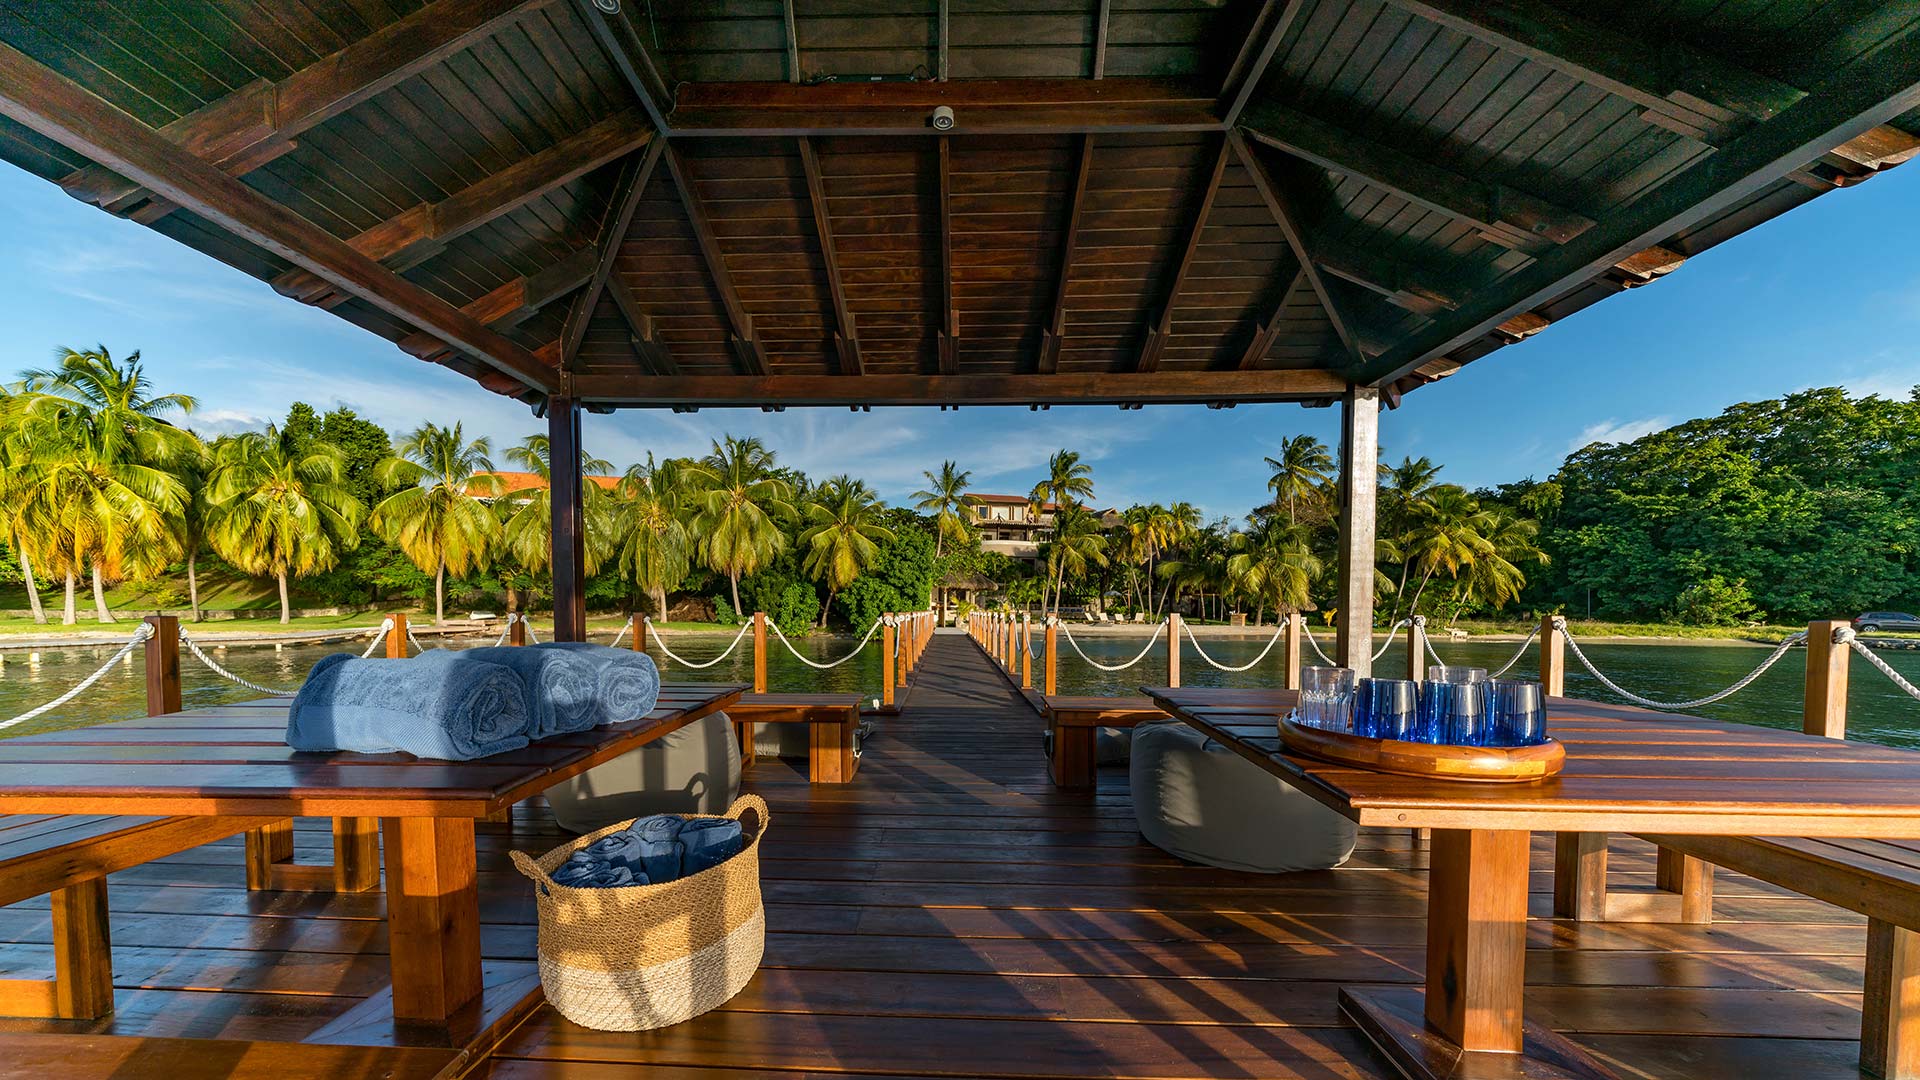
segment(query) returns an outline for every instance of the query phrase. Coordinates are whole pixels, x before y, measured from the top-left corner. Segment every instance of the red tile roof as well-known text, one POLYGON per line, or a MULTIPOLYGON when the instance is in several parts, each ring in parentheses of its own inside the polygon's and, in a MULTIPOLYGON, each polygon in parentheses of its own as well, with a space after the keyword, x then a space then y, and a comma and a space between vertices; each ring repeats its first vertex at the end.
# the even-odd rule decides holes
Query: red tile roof
MULTIPOLYGON (((468 494, 487 498, 518 494, 523 492, 546 489, 547 483, 537 473, 523 471, 497 471, 475 475, 497 477, 502 482, 496 492, 486 492, 470 487, 468 494)), ((586 480, 604 489, 612 490, 618 483, 619 477, 609 476, 586 476, 586 480)))

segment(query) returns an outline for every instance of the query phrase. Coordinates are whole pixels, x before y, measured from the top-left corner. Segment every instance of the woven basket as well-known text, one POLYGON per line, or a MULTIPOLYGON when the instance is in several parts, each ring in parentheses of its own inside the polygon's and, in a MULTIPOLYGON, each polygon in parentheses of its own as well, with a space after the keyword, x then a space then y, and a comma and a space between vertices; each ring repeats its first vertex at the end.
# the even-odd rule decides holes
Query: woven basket
POLYGON ((646 1030, 677 1024, 715 1008, 737 994, 758 970, 764 947, 765 922, 759 882, 758 845, 768 826, 768 808, 760 797, 745 794, 722 816, 742 821, 744 850, 716 867, 667 883, 613 888, 573 888, 554 883, 550 876, 573 852, 634 823, 622 822, 581 837, 536 859, 517 851, 511 853, 515 866, 534 883, 539 922, 538 969, 547 998, 565 1018, 586 1028, 621 1031, 646 1030))

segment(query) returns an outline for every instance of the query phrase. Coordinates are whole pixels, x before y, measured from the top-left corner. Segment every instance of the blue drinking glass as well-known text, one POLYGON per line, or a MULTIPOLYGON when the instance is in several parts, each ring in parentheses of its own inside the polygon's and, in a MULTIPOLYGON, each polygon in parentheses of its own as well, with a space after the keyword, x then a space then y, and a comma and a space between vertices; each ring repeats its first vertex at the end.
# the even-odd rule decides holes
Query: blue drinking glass
POLYGON ((1545 741, 1544 694, 1539 683, 1526 680, 1496 680, 1491 683, 1493 745, 1518 746, 1536 745, 1545 741))
POLYGON ((1485 745, 1489 736, 1489 682, 1457 682, 1450 684, 1453 690, 1446 720, 1446 735, 1444 741, 1450 745, 1469 746, 1485 745))
POLYGON ((1370 733, 1374 738, 1410 741, 1416 727, 1419 687, 1414 681, 1394 679, 1375 679, 1369 681, 1367 699, 1370 733))
POLYGON ((1352 700, 1351 715, 1351 727, 1354 735, 1373 739, 1379 737, 1374 733, 1370 704, 1372 679, 1363 678, 1357 680, 1352 700))
POLYGON ((1419 684, 1416 719, 1409 741, 1438 744, 1446 742, 1453 698, 1456 688, 1455 684, 1431 678, 1419 684))

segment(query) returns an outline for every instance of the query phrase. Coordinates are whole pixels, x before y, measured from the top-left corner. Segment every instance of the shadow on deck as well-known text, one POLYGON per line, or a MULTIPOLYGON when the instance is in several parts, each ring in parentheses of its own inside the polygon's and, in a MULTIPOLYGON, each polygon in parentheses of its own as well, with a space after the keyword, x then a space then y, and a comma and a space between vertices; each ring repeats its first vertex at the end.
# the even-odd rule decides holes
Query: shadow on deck
MULTIPOLYGON (((1095 791, 1064 794, 1049 783, 1037 716, 965 636, 935 637, 905 707, 870 744, 856 783, 813 788, 790 766, 761 763, 748 780, 774 812, 763 868, 769 930, 765 966, 748 988, 720 1010, 672 1029, 629 1035, 580 1030, 543 1006, 507 1037, 477 1077, 588 1080, 634 1075, 683 1080, 859 1073, 890 1076, 1382 1078, 1388 1069, 1336 1012, 1340 985, 1417 983, 1424 940, 1424 854, 1404 832, 1364 831, 1351 863, 1335 871, 1269 877, 1184 864, 1143 843, 1135 829, 1123 770, 1103 770, 1095 791)), ((1528 1015, 1563 1032, 1631 1076, 1855 1076, 1864 920, 1747 879, 1723 874, 1713 927, 1532 923, 1528 1015)), ((113 876, 117 1014, 99 1023, 0 1021, 0 1031, 58 1031, 300 1042, 386 984, 381 895, 247 894, 237 837, 113 876)), ((482 912, 488 958, 525 960, 534 954, 533 900, 505 852, 544 849, 564 840, 541 803, 519 806, 511 826, 481 826, 482 912)), ((0 977, 42 977, 51 970, 51 924, 45 898, 1 911, 0 977)), ((1621 880, 1652 879, 1651 848, 1621 841, 1613 865, 1621 880)), ((1550 909, 1550 836, 1535 841, 1534 914, 1550 909)), ((296 839, 303 857, 325 857, 328 834, 303 822, 296 839)))

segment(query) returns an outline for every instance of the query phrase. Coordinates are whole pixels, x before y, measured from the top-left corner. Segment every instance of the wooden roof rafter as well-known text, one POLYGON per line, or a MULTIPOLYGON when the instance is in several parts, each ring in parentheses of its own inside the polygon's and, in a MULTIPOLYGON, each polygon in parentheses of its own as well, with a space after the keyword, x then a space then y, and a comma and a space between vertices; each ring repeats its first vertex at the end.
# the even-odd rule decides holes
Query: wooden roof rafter
POLYGON ((605 283, 605 293, 614 303, 629 327, 629 342, 643 370, 650 375, 678 375, 680 371, 651 314, 643 309, 639 301, 623 278, 617 273, 608 277, 605 283))
MULTIPOLYGON (((504 331, 530 318, 544 308, 584 287, 592 278, 597 260, 595 252, 590 248, 583 248, 535 273, 514 278, 462 307, 461 311, 497 331, 504 331)), ((456 351, 433 334, 417 331, 404 337, 397 343, 401 350, 419 359, 439 363, 452 358, 456 351)))
POLYGON ((1305 6, 1305 0, 1264 0, 1237 56, 1223 82, 1219 98, 1219 108, 1223 123, 1229 127, 1235 125, 1264 77, 1281 41, 1305 6))
POLYGON ((712 285, 718 295, 727 316, 730 333, 729 344, 737 365, 745 375, 765 375, 768 370, 767 358, 750 316, 742 303, 696 187, 680 153, 667 141, 663 140, 665 147, 664 157, 712 285))
POLYGON ((576 0, 576 4, 590 30, 661 134, 669 133, 665 114, 672 108, 675 94, 661 67, 644 40, 631 24, 625 11, 610 15, 600 10, 593 0, 576 0))
MULTIPOLYGON (((621 243, 629 231, 634 214, 657 165, 667 147, 667 139, 655 138, 649 143, 644 151, 631 155, 624 166, 590 249, 595 253, 595 265, 592 275, 577 295, 568 312, 559 343, 560 365, 564 372, 572 370, 588 324, 612 273, 621 243)), ((641 326, 629 326, 637 335, 641 326)))
POLYGON ((824 273, 828 285, 835 323, 833 343, 841 375, 860 375, 863 369, 854 315, 848 305, 828 207, 824 178, 812 140, 804 136, 797 141, 808 194, 808 205, 814 225, 824 273))
POLYGON ((1327 283, 1318 270, 1304 230, 1288 195, 1272 177, 1266 166, 1247 145, 1236 130, 1227 134, 1227 141, 1272 215, 1335 332, 1351 366, 1356 369, 1364 365, 1366 358, 1354 329, 1342 312, 1327 283))
POLYGON ((1179 253, 1162 303, 1142 342, 1133 366, 1135 372, 1150 372, 1156 370, 1173 325, 1175 306, 1199 248, 1228 164, 1234 151, 1224 136, 1217 150, 1207 181, 1202 189, 1195 215, 1179 253))
POLYGON ((1279 293, 1273 304, 1269 316, 1257 324, 1246 346, 1235 365, 1239 370, 1255 370, 1269 352, 1285 318, 1289 300, 1305 281, 1305 267, 1295 270, 1289 282, 1279 293))
POLYGON ((937 332, 937 364, 941 375, 952 375, 958 372, 958 351, 960 328, 954 296, 953 231, 952 207, 951 138, 942 134, 936 141, 937 177, 937 212, 939 236, 940 269, 941 325, 937 332))
POLYGON ((1072 185, 1063 225, 1051 314, 1041 331, 1040 345, 1034 366, 1037 372, 1050 373, 1057 370, 1060 349, 1066 333, 1066 312, 1074 257, 1079 241, 1081 221, 1093 164, 1096 137, 1090 134, 1081 136, 1072 185))

